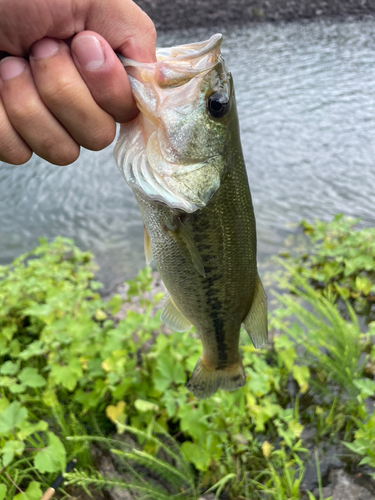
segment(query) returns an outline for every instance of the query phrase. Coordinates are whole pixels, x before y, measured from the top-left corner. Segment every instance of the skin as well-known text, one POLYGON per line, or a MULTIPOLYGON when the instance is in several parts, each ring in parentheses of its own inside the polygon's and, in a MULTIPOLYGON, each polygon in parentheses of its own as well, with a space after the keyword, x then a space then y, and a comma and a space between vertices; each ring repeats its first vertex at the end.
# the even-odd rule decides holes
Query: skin
POLYGON ((156 31, 150 18, 131 0, 36 0, 0 0, 0 160, 15 165, 27 162, 34 153, 56 165, 68 165, 78 158, 81 146, 93 150, 101 150, 113 141, 116 131, 116 122, 126 122, 134 118, 138 113, 125 70, 115 53, 143 62, 155 62, 156 31))

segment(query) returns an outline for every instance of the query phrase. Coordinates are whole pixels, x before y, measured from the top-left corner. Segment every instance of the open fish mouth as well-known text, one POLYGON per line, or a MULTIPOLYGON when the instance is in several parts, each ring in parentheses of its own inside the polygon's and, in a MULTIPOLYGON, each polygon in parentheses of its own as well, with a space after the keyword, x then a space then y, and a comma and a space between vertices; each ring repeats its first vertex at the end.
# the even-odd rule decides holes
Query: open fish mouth
POLYGON ((132 189, 161 204, 190 213, 205 207, 219 187, 224 168, 220 156, 225 149, 223 127, 222 123, 212 123, 207 115, 206 97, 217 88, 225 88, 226 94, 230 94, 227 72, 220 53, 222 34, 216 34, 206 41, 167 48, 161 48, 156 50, 157 62, 151 63, 142 63, 119 56, 127 70, 134 97, 140 112, 137 118, 128 124, 123 124, 114 154, 120 171, 132 189))
POLYGON ((161 87, 176 86, 184 84, 189 79, 200 75, 213 69, 218 61, 222 39, 222 34, 215 34, 208 40, 201 42, 183 45, 167 48, 157 48, 156 53, 157 63, 141 63, 118 55, 120 60, 126 68, 136 68, 142 72, 142 77, 146 80, 152 76, 161 87))

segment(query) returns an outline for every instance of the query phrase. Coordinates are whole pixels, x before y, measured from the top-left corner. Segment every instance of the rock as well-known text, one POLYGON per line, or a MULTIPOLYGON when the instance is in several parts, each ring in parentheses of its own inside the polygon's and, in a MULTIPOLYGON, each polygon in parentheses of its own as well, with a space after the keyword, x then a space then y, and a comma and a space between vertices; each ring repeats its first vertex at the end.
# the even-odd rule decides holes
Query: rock
MULTIPOLYGON (((323 488, 322 489, 322 500, 332 497, 334 490, 333 486, 331 485, 330 485, 323 488)), ((318 488, 314 490, 313 493, 315 496, 315 498, 319 499, 319 490, 318 488)))
MULTIPOLYGON (((323 483, 326 484, 330 473, 333 469, 341 469, 346 465, 340 458, 346 450, 342 445, 333 445, 335 446, 330 446, 326 452, 319 450, 319 461, 320 473, 323 483)), ((318 485, 315 457, 313 451, 311 457, 306 465, 306 469, 302 485, 303 491, 315 491, 318 485)))
MULTIPOLYGON (((374 494, 372 493, 362 486, 355 484, 355 477, 349 475, 343 470, 335 470, 330 473, 329 479, 334 486, 331 500, 374 500, 374 494)), ((327 497, 323 495, 323 498, 327 498, 327 497)))
MULTIPOLYGON (((99 471, 104 477, 123 481, 131 480, 131 477, 127 474, 119 474, 110 456, 106 455, 102 450, 95 446, 92 446, 92 452, 99 471)), ((106 497, 112 500, 134 500, 134 498, 129 491, 125 490, 121 488, 116 487, 108 490, 106 497)))

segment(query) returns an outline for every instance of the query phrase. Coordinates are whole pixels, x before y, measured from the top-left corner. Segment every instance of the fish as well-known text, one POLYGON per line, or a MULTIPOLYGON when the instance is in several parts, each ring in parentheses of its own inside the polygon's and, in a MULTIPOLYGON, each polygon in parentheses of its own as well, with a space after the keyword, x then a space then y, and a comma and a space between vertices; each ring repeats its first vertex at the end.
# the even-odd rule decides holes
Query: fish
POLYGON ((118 168, 135 195, 144 225, 144 245, 147 264, 154 261, 168 292, 160 319, 174 331, 183 332, 194 326, 204 349, 186 386, 197 399, 211 397, 218 389, 235 390, 245 385, 246 377, 239 349, 240 330, 242 324, 256 348, 262 347, 267 339, 267 298, 257 271, 257 258, 256 225, 250 190, 241 146, 239 124, 232 76, 227 68, 221 53, 222 34, 215 34, 209 40, 167 48, 156 49, 156 63, 143 63, 120 57, 129 77, 133 95, 139 109, 138 117, 129 122, 121 125, 114 155, 118 168))

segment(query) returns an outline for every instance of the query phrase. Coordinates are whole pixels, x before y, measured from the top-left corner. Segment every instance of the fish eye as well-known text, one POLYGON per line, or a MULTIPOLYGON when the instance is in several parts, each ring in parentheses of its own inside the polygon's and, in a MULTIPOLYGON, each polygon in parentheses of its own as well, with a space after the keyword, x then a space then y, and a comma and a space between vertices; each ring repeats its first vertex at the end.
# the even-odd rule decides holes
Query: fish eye
POLYGON ((224 116, 227 112, 229 108, 228 98, 223 94, 217 93, 213 93, 207 100, 207 108, 210 115, 214 118, 220 118, 224 116))

